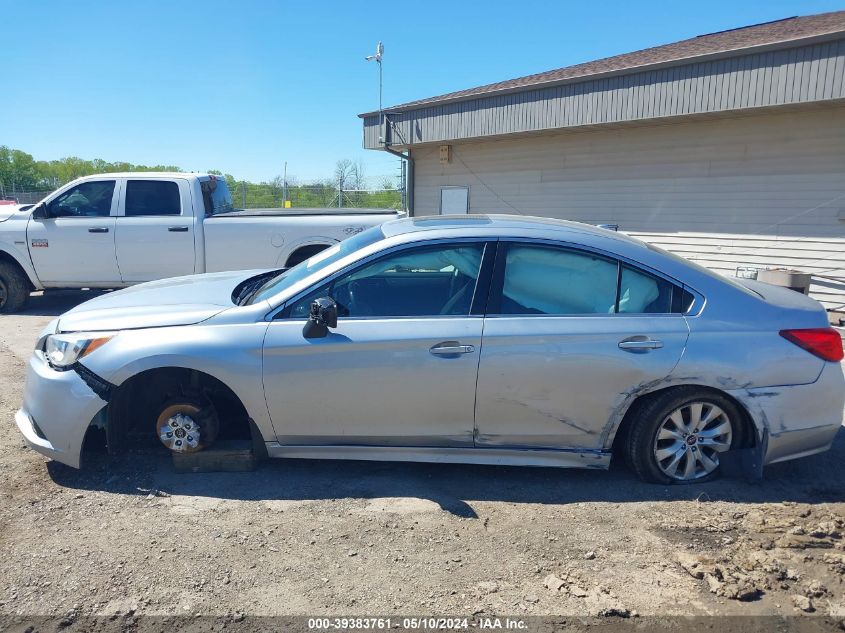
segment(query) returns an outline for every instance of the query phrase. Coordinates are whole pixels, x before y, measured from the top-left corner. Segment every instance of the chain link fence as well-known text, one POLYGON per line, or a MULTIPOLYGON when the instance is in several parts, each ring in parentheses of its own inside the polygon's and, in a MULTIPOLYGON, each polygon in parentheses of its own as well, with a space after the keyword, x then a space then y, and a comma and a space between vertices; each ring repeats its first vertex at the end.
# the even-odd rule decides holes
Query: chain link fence
POLYGON ((230 184, 234 207, 240 208, 283 208, 287 199, 291 208, 371 208, 400 209, 404 207, 404 190, 397 188, 342 189, 332 184, 323 184, 288 186, 286 192, 284 187, 261 183, 236 182, 230 184))
POLYGON ((8 189, 2 186, 0 182, 0 200, 11 201, 15 202, 18 204, 35 204, 51 193, 51 191, 19 191, 14 188, 8 189))

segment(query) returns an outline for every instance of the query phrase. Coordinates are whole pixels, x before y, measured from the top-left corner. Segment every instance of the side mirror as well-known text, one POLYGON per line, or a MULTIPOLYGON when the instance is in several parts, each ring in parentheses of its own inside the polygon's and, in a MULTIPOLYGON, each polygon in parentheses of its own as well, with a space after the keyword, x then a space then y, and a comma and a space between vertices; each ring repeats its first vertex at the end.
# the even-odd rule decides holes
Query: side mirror
POLYGON ((49 214, 47 204, 42 202, 35 206, 32 212, 31 217, 35 219, 45 219, 49 217, 49 214))
POLYGON ((331 297, 323 297, 314 300, 310 307, 309 318, 303 329, 303 336, 306 338, 321 338, 326 336, 328 332, 328 328, 337 328, 337 304, 331 297))

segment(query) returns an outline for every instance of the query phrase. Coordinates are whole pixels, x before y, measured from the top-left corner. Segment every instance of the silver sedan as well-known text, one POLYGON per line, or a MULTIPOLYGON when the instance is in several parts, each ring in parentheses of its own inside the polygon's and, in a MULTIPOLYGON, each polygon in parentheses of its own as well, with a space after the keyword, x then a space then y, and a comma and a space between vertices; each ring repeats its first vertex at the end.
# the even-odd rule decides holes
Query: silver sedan
POLYGON ((15 420, 28 445, 51 458, 79 468, 86 439, 103 434, 112 453, 139 441, 159 442, 172 452, 194 452, 211 446, 217 438, 247 438, 270 457, 424 461, 604 468, 620 457, 644 480, 662 483, 699 482, 736 467, 759 475, 766 464, 826 451, 842 424, 845 395, 841 340, 818 302, 788 289, 726 278, 635 239, 588 225, 523 217, 472 215, 398 220, 361 233, 286 271, 245 271, 185 277, 139 285, 86 302, 53 321, 43 333, 30 360, 23 405, 15 420))

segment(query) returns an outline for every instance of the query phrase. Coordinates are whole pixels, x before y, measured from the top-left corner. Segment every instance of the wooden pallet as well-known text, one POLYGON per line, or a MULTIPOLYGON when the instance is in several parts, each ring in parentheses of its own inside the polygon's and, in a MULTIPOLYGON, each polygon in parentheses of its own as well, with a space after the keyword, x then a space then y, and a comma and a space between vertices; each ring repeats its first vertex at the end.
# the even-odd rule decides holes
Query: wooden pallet
POLYGON ((252 443, 248 441, 222 441, 214 444, 211 448, 195 453, 172 453, 172 457, 174 468, 177 473, 241 472, 251 471, 255 470, 257 463, 252 443))

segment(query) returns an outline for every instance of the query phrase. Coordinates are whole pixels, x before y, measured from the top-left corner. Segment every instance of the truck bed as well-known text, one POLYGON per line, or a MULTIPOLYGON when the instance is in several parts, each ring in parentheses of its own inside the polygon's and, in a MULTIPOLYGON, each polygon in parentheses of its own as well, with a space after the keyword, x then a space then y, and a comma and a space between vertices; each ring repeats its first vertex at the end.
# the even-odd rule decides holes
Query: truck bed
POLYGON ((255 208, 251 209, 239 209, 229 212, 214 214, 213 218, 238 217, 263 216, 282 216, 286 217, 324 215, 396 215, 403 212, 391 209, 361 208, 255 208))
POLYGON ((289 265, 290 258, 302 249, 310 256, 317 252, 359 232, 405 215, 396 211, 380 209, 287 208, 236 210, 217 214, 204 218, 202 223, 205 248, 205 271, 212 272, 231 270, 283 268, 289 265))

